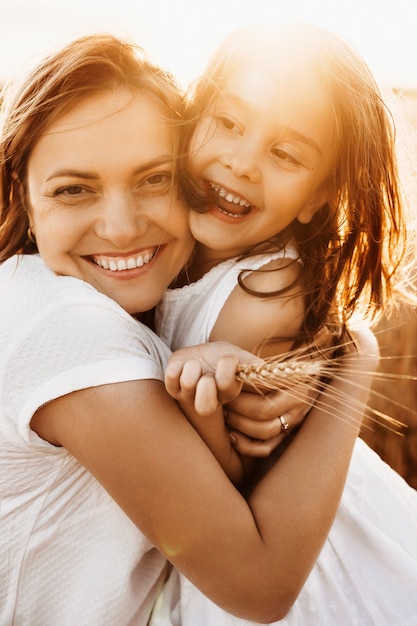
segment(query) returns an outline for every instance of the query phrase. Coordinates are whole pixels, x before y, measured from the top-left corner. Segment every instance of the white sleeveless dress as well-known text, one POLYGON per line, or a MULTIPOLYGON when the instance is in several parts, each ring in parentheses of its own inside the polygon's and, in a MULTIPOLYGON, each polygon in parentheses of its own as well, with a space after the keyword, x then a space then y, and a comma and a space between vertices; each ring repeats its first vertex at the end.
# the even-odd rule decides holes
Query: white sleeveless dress
MULTIPOLYGON (((285 619, 274 623, 279 626, 417 626, 417 493, 373 451, 359 438, 355 445, 345 488, 336 518, 318 559, 297 600, 285 619)), ((242 269, 261 267, 271 260, 270 255, 237 262, 230 260, 215 267, 199 281, 183 288, 168 291, 157 313, 158 334, 174 348, 207 341, 219 313, 236 284, 236 277, 242 269)), ((206 598, 190 581, 174 570, 168 583, 155 608, 152 626, 249 626, 255 623, 229 615, 206 598)))

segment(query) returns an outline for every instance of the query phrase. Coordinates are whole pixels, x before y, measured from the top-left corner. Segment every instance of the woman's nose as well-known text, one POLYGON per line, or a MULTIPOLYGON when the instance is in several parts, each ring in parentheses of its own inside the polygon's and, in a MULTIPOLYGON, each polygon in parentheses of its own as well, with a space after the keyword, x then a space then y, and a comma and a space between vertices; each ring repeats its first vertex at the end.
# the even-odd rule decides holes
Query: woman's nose
POLYGON ((149 221, 132 197, 123 195, 118 195, 111 198, 108 198, 104 205, 97 224, 97 232, 100 237, 107 240, 120 247, 125 247, 131 242, 144 233, 148 227, 149 221))

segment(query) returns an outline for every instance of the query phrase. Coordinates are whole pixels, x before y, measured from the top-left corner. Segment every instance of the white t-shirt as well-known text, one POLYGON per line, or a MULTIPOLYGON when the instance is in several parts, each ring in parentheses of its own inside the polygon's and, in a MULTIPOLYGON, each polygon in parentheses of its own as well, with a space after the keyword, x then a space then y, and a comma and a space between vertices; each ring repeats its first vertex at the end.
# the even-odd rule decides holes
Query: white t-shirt
POLYGON ((151 331, 136 321, 113 301, 79 279, 57 276, 47 268, 38 255, 11 258, 0 266, 0 464, 0 624, 24 626, 117 626, 145 624, 165 573, 166 561, 127 517, 91 474, 64 449, 53 446, 38 437, 30 428, 30 421, 34 413, 42 404, 75 390, 109 383, 140 379, 162 379, 168 350, 151 331))

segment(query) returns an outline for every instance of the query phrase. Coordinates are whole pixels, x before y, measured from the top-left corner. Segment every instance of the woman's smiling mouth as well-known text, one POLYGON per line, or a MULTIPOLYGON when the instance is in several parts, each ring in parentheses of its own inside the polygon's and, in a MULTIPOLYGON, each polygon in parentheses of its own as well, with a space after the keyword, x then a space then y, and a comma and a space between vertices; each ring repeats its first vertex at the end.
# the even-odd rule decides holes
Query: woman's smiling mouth
POLYGON ((96 255, 88 258, 94 263, 105 270, 109 270, 112 272, 117 272, 137 269, 149 263, 156 255, 161 246, 155 246, 157 247, 150 248, 140 253, 132 254, 124 257, 118 256, 96 255))

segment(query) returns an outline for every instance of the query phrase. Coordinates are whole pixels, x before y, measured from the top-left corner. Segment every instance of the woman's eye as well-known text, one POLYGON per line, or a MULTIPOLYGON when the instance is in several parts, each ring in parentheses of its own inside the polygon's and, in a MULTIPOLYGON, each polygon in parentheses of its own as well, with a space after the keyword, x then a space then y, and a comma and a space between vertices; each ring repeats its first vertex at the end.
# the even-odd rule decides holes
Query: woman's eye
POLYGON ((163 190, 169 187, 172 181, 172 176, 171 172, 161 172, 150 175, 146 178, 140 186, 141 187, 143 186, 151 188, 156 191, 163 190))
POLYGON ((170 191, 172 187, 172 172, 157 172, 138 182, 135 188, 135 193, 139 196, 146 196, 164 194, 170 191))
POLYGON ((84 191, 83 187, 74 185, 72 186, 68 186, 64 188, 59 189, 56 191, 56 195, 61 196, 66 196, 64 195, 73 196, 79 195, 84 192, 84 191))
POLYGON ((150 185, 159 185, 166 182, 171 178, 166 174, 158 173, 153 175, 152 175, 146 179, 146 183, 150 185))

